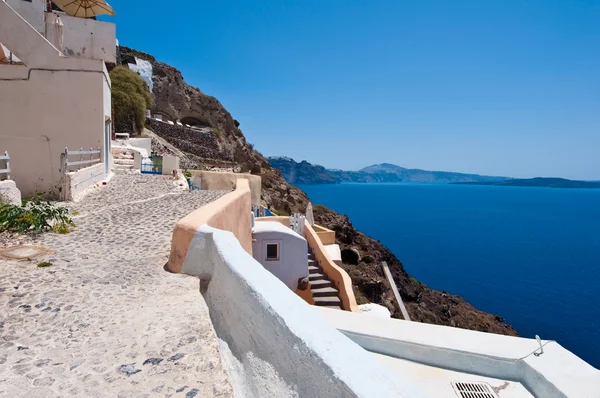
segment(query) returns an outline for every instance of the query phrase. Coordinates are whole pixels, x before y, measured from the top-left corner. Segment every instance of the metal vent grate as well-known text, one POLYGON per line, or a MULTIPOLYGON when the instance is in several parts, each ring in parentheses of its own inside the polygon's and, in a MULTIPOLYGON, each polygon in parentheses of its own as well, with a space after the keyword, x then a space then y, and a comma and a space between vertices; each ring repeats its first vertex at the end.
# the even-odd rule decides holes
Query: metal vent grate
POLYGON ((498 398, 498 397, 493 390, 489 384, 480 382, 453 382, 452 385, 456 393, 459 398, 498 398))

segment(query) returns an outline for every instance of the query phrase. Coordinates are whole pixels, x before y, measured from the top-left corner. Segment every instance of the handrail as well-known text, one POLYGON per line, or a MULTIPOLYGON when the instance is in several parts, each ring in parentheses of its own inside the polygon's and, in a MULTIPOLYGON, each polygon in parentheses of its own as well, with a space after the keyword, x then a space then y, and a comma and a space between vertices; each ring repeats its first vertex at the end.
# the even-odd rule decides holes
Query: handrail
POLYGON ((10 157, 8 151, 5 151, 5 152, 4 156, 0 156, 0 160, 5 160, 6 164, 6 168, 2 169, 0 169, 0 174, 6 174, 6 179, 10 180, 10 171, 11 173, 10 164, 10 157))
POLYGON ((99 147, 96 149, 91 148, 89 150, 85 150, 81 147, 79 151, 72 151, 65 147, 64 153, 61 153, 61 170, 63 174, 66 174, 69 170, 70 167, 80 166, 98 163, 102 163, 101 148, 99 147), (79 161, 69 161, 69 156, 80 156, 79 161), (89 156, 90 158, 85 160, 84 161, 83 156, 89 156), (91 158, 95 155, 99 155, 97 159, 91 158))

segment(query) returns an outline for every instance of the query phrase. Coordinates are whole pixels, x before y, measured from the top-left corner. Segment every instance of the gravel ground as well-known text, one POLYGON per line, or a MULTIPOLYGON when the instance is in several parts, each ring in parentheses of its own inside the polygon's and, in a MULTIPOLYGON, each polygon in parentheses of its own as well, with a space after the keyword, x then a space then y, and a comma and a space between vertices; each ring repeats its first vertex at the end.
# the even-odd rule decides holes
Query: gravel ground
POLYGON ((233 396, 233 392, 218 351, 218 342, 196 279, 167 273, 162 269, 169 254, 171 234, 176 221, 197 208, 227 193, 222 191, 176 191, 171 177, 128 174, 118 174, 104 187, 89 194, 79 203, 66 205, 80 212, 74 219, 78 227, 69 235, 45 234, 33 240, 5 234, 0 239, 3 245, 30 243, 51 249, 55 253, 26 261, 0 259, 0 397, 181 397, 233 396), (52 267, 40 268, 35 265, 43 260, 51 262, 52 267))

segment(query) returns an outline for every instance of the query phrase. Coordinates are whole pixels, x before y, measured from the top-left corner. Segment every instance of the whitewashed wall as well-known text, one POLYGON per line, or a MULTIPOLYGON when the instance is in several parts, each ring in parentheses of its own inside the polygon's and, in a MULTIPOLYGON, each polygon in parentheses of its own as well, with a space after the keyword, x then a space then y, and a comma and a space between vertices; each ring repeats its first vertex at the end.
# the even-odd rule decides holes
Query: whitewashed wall
POLYGON ((54 31, 48 27, 53 25, 57 16, 59 16, 64 25, 63 30, 63 48, 61 49, 65 56, 82 58, 87 59, 101 60, 107 63, 116 63, 116 24, 89 19, 72 17, 62 13, 48 13, 46 19, 46 29, 49 35, 54 31))
POLYGON ((31 2, 20 0, 6 0, 7 5, 8 4, 43 36, 45 32, 45 19, 44 17, 46 4, 46 0, 32 0, 31 2))
POLYGON ((105 173, 104 163, 99 163, 92 166, 73 172, 66 173, 63 183, 61 195, 61 200, 75 201, 79 200, 84 195, 87 190, 96 184, 106 179, 107 175, 105 173))
POLYGON ((315 311, 325 317, 329 323, 357 343, 369 351, 441 368, 501 379, 518 381, 537 397, 544 398, 600 398, 600 372, 554 341, 542 341, 544 353, 538 356, 534 352, 540 352, 539 345, 535 339, 530 339, 486 333, 450 327, 374 317, 365 322, 364 315, 342 311, 334 311, 313 307, 315 311))
POLYGON ((229 366, 238 396, 259 397, 403 397, 418 398, 426 396, 410 382, 391 370, 383 367, 368 353, 325 322, 311 307, 253 259, 241 246, 233 234, 204 225, 199 227, 191 243, 182 269, 183 273, 200 276, 202 293, 209 308, 211 319, 218 336, 222 341, 222 351, 229 366))
POLYGON ((256 223, 257 227, 266 224, 273 225, 277 227, 276 229, 255 231, 253 234, 254 239, 252 252, 254 257, 263 267, 269 271, 294 291, 297 289, 299 279, 309 277, 307 257, 308 247, 305 239, 288 228, 277 223, 261 221, 256 223), (266 260, 266 245, 269 243, 275 243, 279 244, 279 260, 266 260), (285 232, 281 232, 279 228, 285 229, 285 232))

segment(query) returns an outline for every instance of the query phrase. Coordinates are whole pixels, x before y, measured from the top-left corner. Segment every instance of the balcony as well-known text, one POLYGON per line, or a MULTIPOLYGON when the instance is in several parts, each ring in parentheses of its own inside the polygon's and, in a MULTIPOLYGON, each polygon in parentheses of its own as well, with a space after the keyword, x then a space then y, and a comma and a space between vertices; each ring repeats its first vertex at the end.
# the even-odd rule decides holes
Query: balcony
POLYGON ((60 42, 52 36, 57 34, 54 28, 57 16, 63 22, 63 33, 62 46, 61 50, 65 56, 97 60, 101 60, 108 64, 116 64, 116 24, 104 22, 96 20, 72 17, 60 12, 54 12, 50 13, 46 13, 46 38, 52 43, 60 42))

